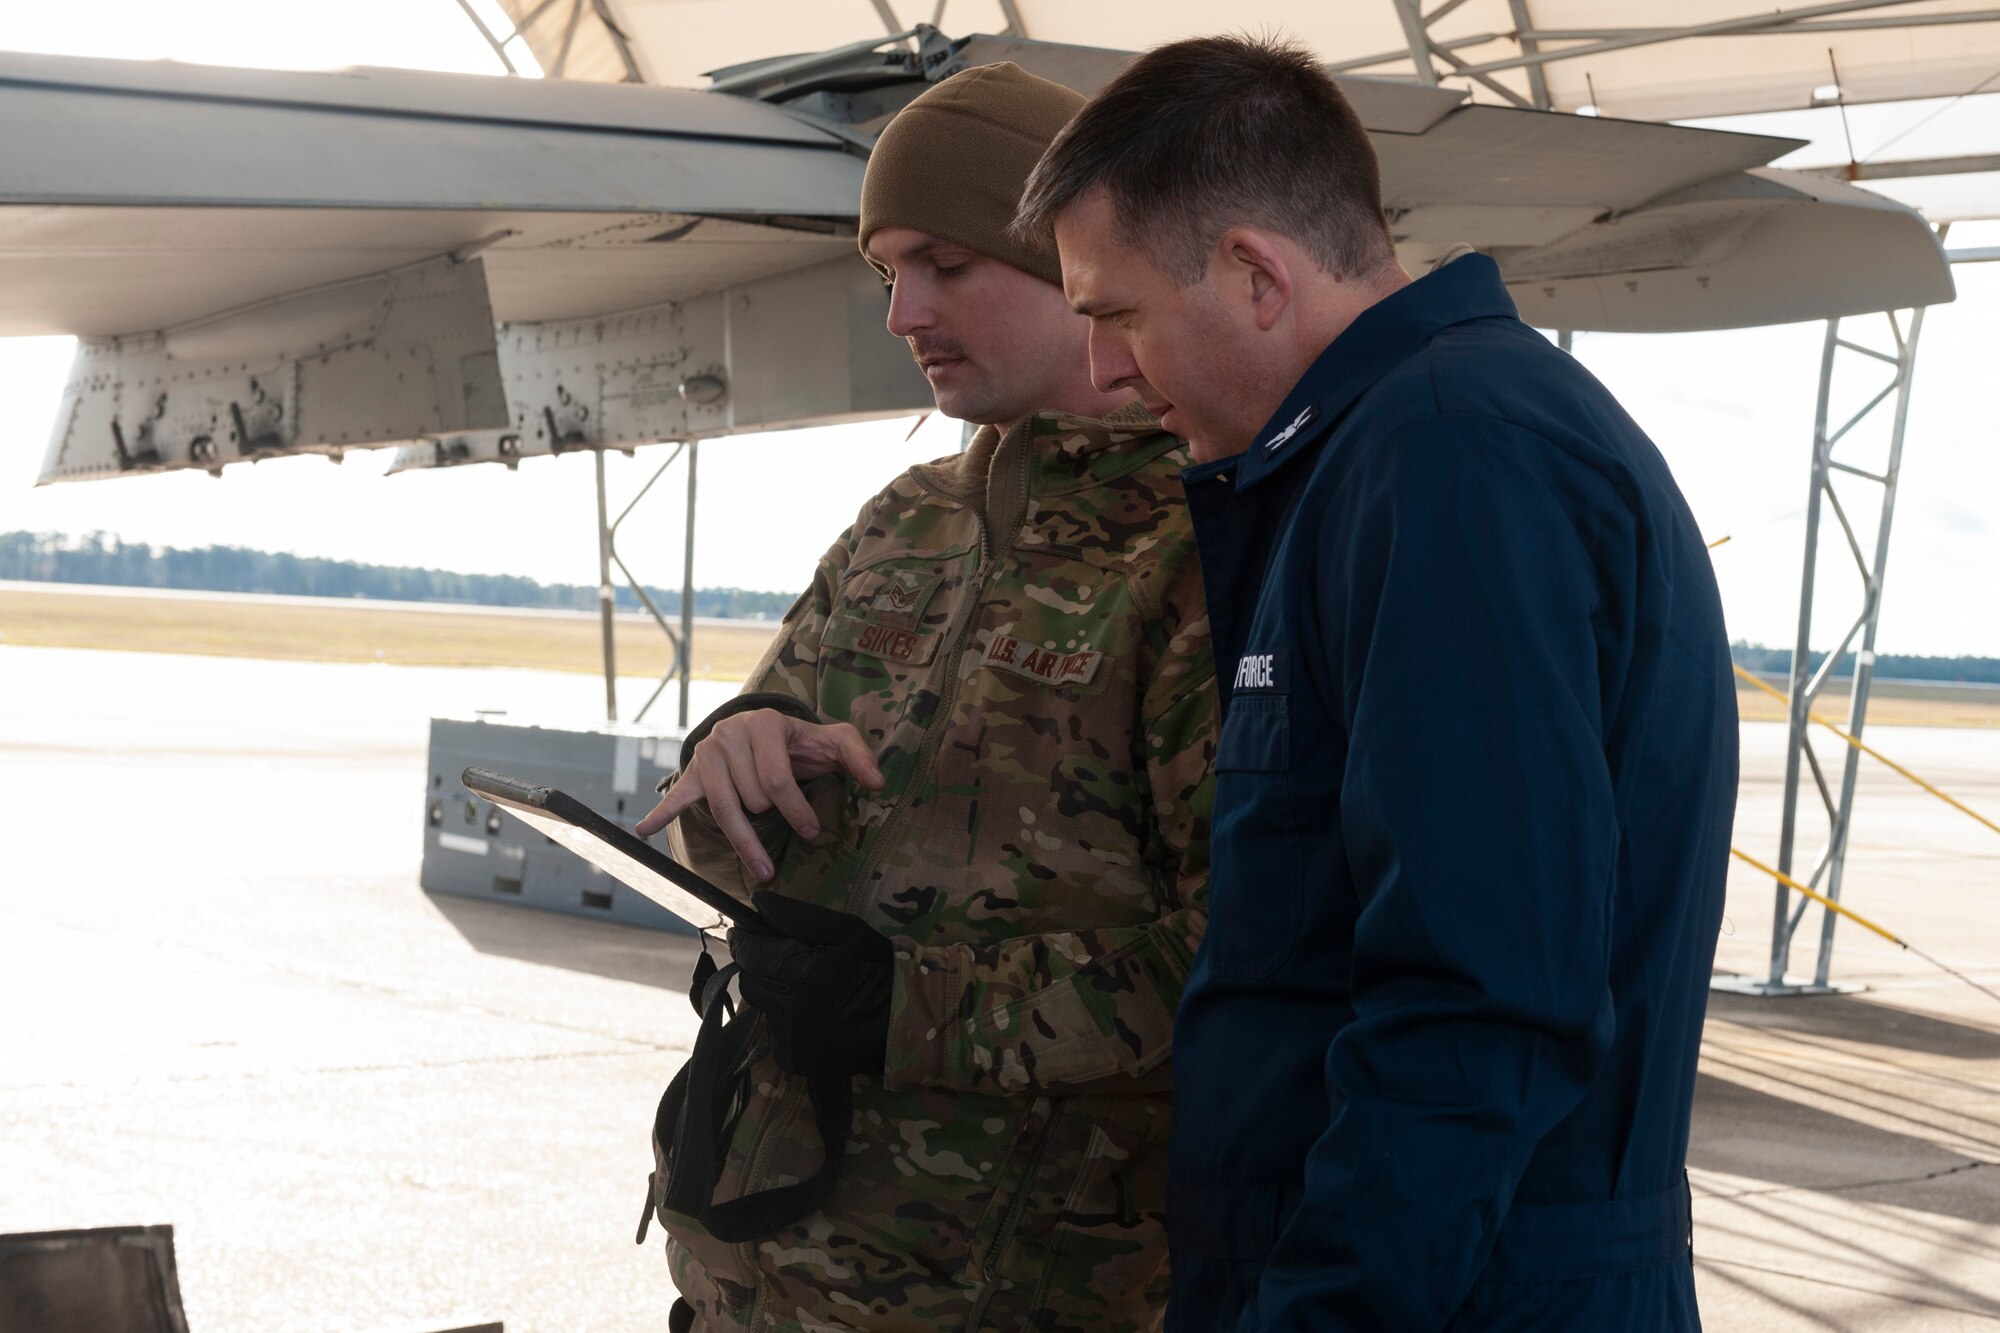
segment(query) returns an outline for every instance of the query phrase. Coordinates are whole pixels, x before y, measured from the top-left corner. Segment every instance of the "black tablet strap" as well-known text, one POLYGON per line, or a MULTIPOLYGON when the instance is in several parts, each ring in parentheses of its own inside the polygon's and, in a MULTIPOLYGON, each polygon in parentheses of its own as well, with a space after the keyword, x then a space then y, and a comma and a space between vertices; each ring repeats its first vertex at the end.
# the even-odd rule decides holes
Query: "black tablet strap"
POLYGON ((737 965, 719 968, 705 951, 696 965, 689 996, 701 1020, 692 1055, 665 1090, 657 1109, 652 1138, 656 1169, 649 1177, 649 1195, 635 1239, 643 1244, 654 1210, 692 1217, 717 1239, 736 1244, 773 1233, 820 1208, 832 1192, 851 1129, 852 1082, 844 1078, 808 1082, 807 1094, 824 1152, 822 1167, 804 1180, 717 1203, 713 1199, 728 1144, 748 1100, 750 1068, 763 1053, 761 1014, 747 1007, 737 1011, 727 992, 737 965))

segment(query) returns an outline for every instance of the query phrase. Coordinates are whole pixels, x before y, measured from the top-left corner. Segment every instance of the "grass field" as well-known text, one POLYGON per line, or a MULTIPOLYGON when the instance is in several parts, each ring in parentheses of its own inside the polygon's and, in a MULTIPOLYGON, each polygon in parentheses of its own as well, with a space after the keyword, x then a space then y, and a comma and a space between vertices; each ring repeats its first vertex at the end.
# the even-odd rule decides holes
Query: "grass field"
MULTIPOLYGON (((2000 687, 1959 687, 1908 682, 1877 682, 1871 691, 1868 724, 1963 727, 2000 727, 2000 687)), ((1786 704, 1761 691, 1739 682, 1738 699, 1740 717, 1746 721, 1783 721, 1786 717, 1786 704)), ((1846 727, 1850 695, 1846 681, 1831 681, 1815 705, 1814 713, 1837 726, 1846 727)), ((1782 692, 1784 683, 1772 681, 1782 692)))
MULTIPOLYGON (((58 585, 0 586, 0 643, 300 660, 458 666, 498 666, 592 673, 601 671, 601 631, 597 616, 588 613, 516 612, 465 607, 417 607, 350 600, 83 590, 58 585)), ((2000 728, 2000 690, 1878 683, 1870 707, 1871 724, 2000 728)), ((756 663, 777 627, 766 621, 717 626, 710 621, 695 627, 693 673, 698 679, 741 680, 756 663)), ((621 675, 659 674, 666 669, 669 648, 649 617, 620 616, 617 623, 616 654, 621 675)), ((1783 704, 1746 685, 1738 691, 1743 720, 1783 720, 1783 704)), ((1822 696, 1817 712, 1844 726, 1848 699, 1837 683, 1822 696)))
MULTIPOLYGON (((401 665, 498 666, 595 673, 602 671, 600 621, 593 613, 524 613, 474 608, 389 606, 359 600, 175 595, 14 586, 0 587, 0 643, 335 662, 382 662, 401 665)), ((702 679, 741 680, 753 667, 776 629, 774 623, 747 622, 724 627, 704 623, 695 628, 693 674, 702 679)), ((649 617, 619 616, 616 627, 617 664, 621 675, 659 674, 667 668, 669 645, 649 617)))

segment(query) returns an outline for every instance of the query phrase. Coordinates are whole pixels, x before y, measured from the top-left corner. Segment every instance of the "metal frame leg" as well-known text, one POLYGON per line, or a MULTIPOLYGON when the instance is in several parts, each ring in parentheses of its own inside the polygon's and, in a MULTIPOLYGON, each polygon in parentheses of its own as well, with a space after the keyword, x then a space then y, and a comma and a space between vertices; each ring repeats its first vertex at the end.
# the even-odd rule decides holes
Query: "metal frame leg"
POLYGON ((670 644, 671 654, 666 672, 631 720, 641 723, 670 683, 679 682, 679 726, 685 729, 689 723, 693 621, 695 530, 698 443, 680 442, 615 519, 608 519, 603 450, 596 452, 600 564, 600 593, 608 721, 616 722, 616 676, 613 610, 615 594, 610 572, 614 565, 670 644), (646 588, 620 556, 616 547, 616 532, 658 482, 685 455, 687 462, 687 480, 683 582, 678 630, 671 625, 646 588))
POLYGON ((684 527, 685 539, 679 642, 676 657, 679 681, 679 725, 685 730, 690 724, 691 652, 693 629, 693 603, 695 592, 693 569, 696 549, 696 530, 698 441, 687 445, 688 456, 686 506, 684 527))
MULTIPOLYGON (((1814 703, 1858 638, 1847 730, 1859 739, 1865 725, 1875 662, 1875 648, 1913 377, 1925 310, 1909 312, 1907 335, 1896 311, 1884 313, 1894 348, 1892 353, 1841 337, 1842 319, 1827 322, 1817 400, 1799 615, 1793 653, 1778 868, 1839 902, 1858 779, 1859 751, 1847 746, 1836 786, 1831 786, 1810 736, 1814 703), (1810 651, 1822 514, 1830 510, 1845 539, 1862 584, 1861 612, 1816 671, 1811 669, 1810 651), (1830 431, 1829 403, 1842 351, 1892 366, 1894 378, 1839 428, 1830 431), (1833 458, 1836 445, 1894 396, 1885 467, 1875 472, 1833 458), (1795 870, 1802 777, 1809 771, 1826 815, 1828 833, 1808 877, 1795 870), (1835 485, 1836 474, 1881 486, 1881 504, 1873 548, 1865 552, 1835 485)), ((1812 904, 1780 883, 1775 886, 1770 966, 1766 977, 1717 977, 1716 989, 1767 996, 1851 992, 1865 987, 1830 981, 1836 913, 1823 906, 1815 970, 1810 981, 1787 977, 1793 942, 1812 904)))
POLYGON ((602 638, 602 652, 606 697, 606 721, 617 722, 615 639, 615 593, 611 580, 613 526, 608 519, 605 453, 601 449, 593 451, 598 532, 598 592, 602 638))

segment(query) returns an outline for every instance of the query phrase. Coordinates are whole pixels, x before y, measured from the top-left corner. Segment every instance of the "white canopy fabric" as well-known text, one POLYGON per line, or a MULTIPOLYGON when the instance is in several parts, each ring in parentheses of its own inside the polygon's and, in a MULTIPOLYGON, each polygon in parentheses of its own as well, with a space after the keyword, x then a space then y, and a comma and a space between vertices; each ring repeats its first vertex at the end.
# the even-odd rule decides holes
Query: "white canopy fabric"
POLYGON ((1477 101, 1514 101, 1570 112, 1592 106, 1606 116, 1661 120, 1797 109, 1833 102, 1896 101, 2000 89, 2000 0, 1825 0, 1768 8, 1752 0, 1677 0, 1671 5, 1624 0, 1429 0, 1434 22, 1413 18, 1422 0, 1249 0, 1222 6, 1211 0, 755 0, 500 0, 549 74, 697 87, 711 70, 791 52, 818 51, 930 23, 953 35, 1012 32, 1038 40, 1126 50, 1218 31, 1285 33, 1302 40, 1338 70, 1465 88, 1477 101), (1412 32, 1432 46, 1422 67, 1411 56, 1412 32))

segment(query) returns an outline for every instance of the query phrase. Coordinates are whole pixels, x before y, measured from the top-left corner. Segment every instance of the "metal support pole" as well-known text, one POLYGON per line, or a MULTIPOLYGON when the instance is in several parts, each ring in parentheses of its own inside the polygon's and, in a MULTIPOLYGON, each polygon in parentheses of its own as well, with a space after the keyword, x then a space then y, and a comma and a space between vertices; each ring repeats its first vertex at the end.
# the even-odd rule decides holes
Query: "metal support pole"
POLYGON ((696 527, 698 441, 688 445, 683 585, 680 612, 679 677, 679 724, 683 730, 690 726, 690 699, 694 593, 694 567, 696 527))
MULTIPOLYGON (((1816 403, 1799 611, 1791 663, 1791 677, 1788 689, 1788 729, 1778 865, 1781 872, 1793 875, 1801 766, 1810 749, 1809 720, 1813 696, 1809 688, 1811 623, 1816 589, 1820 518, 1829 471, 1829 405, 1839 344, 1840 318, 1827 321, 1816 403)), ((1780 884, 1775 897, 1769 973, 1765 984, 1774 990, 1783 988, 1793 929, 1789 889, 1780 884)))
MULTIPOLYGON (((1747 31, 1784 33, 1802 20, 1909 5, 1921 0, 1835 0, 1831 2, 1778 13, 1767 11, 1687 26, 1618 30, 1619 35, 1606 40, 1548 50, 1539 50, 1531 55, 1487 62, 1461 72, 1468 74, 1490 74, 1690 38, 1721 36, 1747 31)), ((1539 41, 1557 40, 1557 30, 1534 30, 1530 35, 1539 41)), ((1400 7, 1406 0, 1393 0, 1400 7)))
POLYGON ((554 63, 546 72, 549 77, 556 78, 565 77, 567 64, 582 15, 584 0, 573 0, 571 10, 554 63))
POLYGON ((612 535, 608 509, 604 450, 593 450, 596 492, 599 570, 598 588, 602 635, 602 646, 606 701, 606 721, 616 723, 617 713, 614 608, 614 589, 611 579, 612 535))
MULTIPOLYGON (((1531 101, 1536 108, 1549 111, 1552 107, 1545 68, 1540 65, 1530 65, 1527 70, 1531 101)), ((1528 9, 1528 0, 1509 0, 1510 14, 1519 32, 1531 31, 1534 25, 1528 9)), ((1521 35, 1516 38, 1524 55, 1533 56, 1539 53, 1539 46, 1534 38, 1521 35)))
MULTIPOLYGON (((1906 336, 1895 312, 1885 312, 1893 353, 1842 337, 1839 317, 1827 323, 1816 404, 1799 614, 1792 656, 1778 869, 1838 903, 1842 889, 1859 773, 1859 751, 1849 747, 1833 786, 1810 741, 1815 701, 1857 640, 1847 731, 1858 739, 1865 724, 1873 677, 1876 639, 1923 309, 1912 312, 1906 336), (1830 510, 1848 547, 1863 585, 1860 613, 1816 671, 1811 666, 1811 645, 1823 515, 1830 510), (1842 351, 1894 368, 1894 378, 1842 424, 1834 427, 1829 407, 1842 351), (1884 467, 1878 472, 1834 460, 1834 448, 1893 395, 1894 403, 1884 467), (1808 770, 1827 818, 1827 836, 1809 875, 1795 870, 1802 778, 1808 770), (1873 550, 1865 552, 1834 483, 1837 473, 1850 488, 1857 478, 1883 487, 1873 550)), ((1769 970, 1765 977, 1717 977, 1715 988, 1764 996, 1846 992, 1863 988, 1830 981, 1835 912, 1824 907, 1815 968, 1810 982, 1786 977, 1794 938, 1811 904, 1795 898, 1788 885, 1775 885, 1769 970)))
POLYGON ((667 687, 681 676, 689 649, 686 639, 687 629, 685 620, 680 633, 669 623, 643 582, 632 571, 618 552, 616 538, 619 529, 676 461, 690 453, 692 446, 681 442, 638 491, 615 520, 609 525, 611 562, 623 576, 641 606, 651 617, 669 644, 672 654, 659 682, 631 720, 641 724, 667 687))
POLYGON ((1439 84, 1438 74, 1432 56, 1426 24, 1419 8, 1419 0, 1392 0, 1405 34, 1417 82, 1421 85, 1435 87, 1439 84))
POLYGON ((897 18, 887 0, 873 0, 873 6, 888 32, 892 34, 896 34, 905 31, 905 27, 897 18))
MULTIPOLYGON (((1913 313, 1907 338, 1903 343, 1890 445, 1882 482, 1883 490, 1872 567, 1868 573, 1863 608, 1865 626, 1854 669, 1847 732, 1858 740, 1863 736, 1876 659, 1875 646, 1912 384, 1916 350, 1926 310, 1920 307, 1913 313)), ((1825 896, 1836 902, 1840 900, 1861 751, 1849 746, 1842 771, 1839 807, 1832 832, 1833 844, 1825 896)), ((1814 982, 1819 988, 1828 986, 1836 913, 1824 911, 1814 982)))
POLYGON ((625 70, 625 82, 644 83, 632 50, 629 36, 614 21, 607 7, 607 0, 592 0, 593 7, 601 25, 618 53, 625 70))
POLYGON ((470 0, 457 0, 461 9, 487 42, 502 64, 507 74, 512 76, 518 75, 518 70, 505 50, 505 42, 493 32, 473 7, 470 0))

